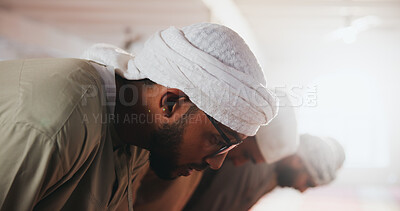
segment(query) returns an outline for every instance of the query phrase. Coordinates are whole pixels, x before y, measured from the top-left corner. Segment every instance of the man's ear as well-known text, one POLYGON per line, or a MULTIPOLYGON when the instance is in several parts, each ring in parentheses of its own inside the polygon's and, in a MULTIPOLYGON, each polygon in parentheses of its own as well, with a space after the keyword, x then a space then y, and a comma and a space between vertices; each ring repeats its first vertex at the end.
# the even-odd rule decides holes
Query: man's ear
POLYGON ((188 98, 181 90, 177 89, 170 89, 170 87, 162 97, 161 97, 159 106, 162 111, 162 113, 167 117, 171 117, 188 99, 188 98))

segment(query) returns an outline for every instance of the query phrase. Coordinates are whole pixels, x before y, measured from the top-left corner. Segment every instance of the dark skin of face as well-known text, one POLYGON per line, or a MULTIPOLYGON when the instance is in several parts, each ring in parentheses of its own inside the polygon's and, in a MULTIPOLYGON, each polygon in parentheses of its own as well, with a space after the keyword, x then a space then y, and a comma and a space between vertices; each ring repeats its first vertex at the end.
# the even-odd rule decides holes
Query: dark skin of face
POLYGON ((278 182, 278 185, 282 187, 291 187, 296 189, 301 192, 305 191, 311 187, 315 187, 316 185, 312 178, 306 169, 300 157, 296 155, 292 155, 283 159, 277 163, 276 170, 278 182))
MULTIPOLYGON (((308 188, 317 186, 316 185, 307 171, 301 159, 297 155, 292 155, 281 160, 277 162, 276 172, 277 174, 278 185, 284 187, 291 187, 296 189, 301 192, 305 192, 308 188)), ((228 153, 227 158, 232 161, 235 166, 239 166, 244 164, 247 162, 260 163, 264 163, 266 162, 260 150, 256 140, 255 136, 247 138, 243 143, 228 153)))
MULTIPOLYGON (((157 84, 149 84, 144 81, 128 81, 116 75, 117 95, 115 114, 122 120, 127 117, 138 121, 120 121, 115 123, 115 128, 122 142, 138 146, 147 149, 152 153, 151 140, 154 139, 154 134, 164 130, 166 125, 173 125, 182 120, 182 118, 194 105, 184 93, 177 89, 168 88, 157 84), (131 118, 133 116, 137 118, 131 118)), ((159 152, 160 158, 166 158, 171 159, 174 167, 170 171, 165 174, 171 178, 175 178, 182 175, 188 176, 192 170, 202 170, 204 166, 214 169, 219 169, 225 159, 227 153, 212 157, 209 156, 217 151, 224 143, 219 133, 208 119, 203 111, 199 110, 185 118, 185 123, 184 128, 180 135, 180 139, 175 142, 177 148, 177 152, 163 152, 159 152), (173 156, 166 155, 172 153, 173 156)), ((239 134, 221 124, 219 124, 222 129, 228 136, 232 143, 236 143, 235 135, 242 139, 246 138, 244 134, 239 134)))

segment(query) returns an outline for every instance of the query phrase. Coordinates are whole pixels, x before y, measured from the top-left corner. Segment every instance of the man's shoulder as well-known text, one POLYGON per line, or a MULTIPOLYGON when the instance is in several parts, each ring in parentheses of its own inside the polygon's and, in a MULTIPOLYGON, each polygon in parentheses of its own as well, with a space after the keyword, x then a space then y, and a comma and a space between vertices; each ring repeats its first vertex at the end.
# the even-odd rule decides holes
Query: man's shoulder
POLYGON ((70 117, 74 110, 79 109, 82 113, 95 112, 99 114, 103 113, 102 97, 104 97, 102 91, 101 78, 96 70, 89 62, 85 60, 69 58, 57 59, 35 59, 23 60, 20 74, 18 96, 18 102, 16 112, 16 122, 25 122, 36 125, 36 127, 52 136, 60 130, 70 117))
POLYGON ((88 61, 77 59, 34 59, 30 60, 20 60, 0 62, 0 91, 0 112, 0 131, 4 132, 4 137, 0 139, 0 143, 9 149, 20 148, 30 153, 32 148, 39 157, 44 149, 46 152, 60 158, 63 162, 57 163, 67 171, 73 166, 77 167, 96 153, 99 148, 108 127, 102 119, 106 114, 106 105, 102 103, 103 96, 101 78, 88 61))
POLYGON ((37 80, 41 78, 43 79, 47 78, 55 80, 54 75, 61 76, 65 76, 58 79, 69 78, 73 76, 70 74, 81 74, 85 76, 89 76, 94 78, 98 77, 97 71, 95 69, 92 65, 90 61, 82 59, 74 58, 40 58, 38 59, 34 59, 16 60, 16 62, 20 62, 22 64, 21 69, 21 76, 27 76, 33 77, 34 74, 37 80))

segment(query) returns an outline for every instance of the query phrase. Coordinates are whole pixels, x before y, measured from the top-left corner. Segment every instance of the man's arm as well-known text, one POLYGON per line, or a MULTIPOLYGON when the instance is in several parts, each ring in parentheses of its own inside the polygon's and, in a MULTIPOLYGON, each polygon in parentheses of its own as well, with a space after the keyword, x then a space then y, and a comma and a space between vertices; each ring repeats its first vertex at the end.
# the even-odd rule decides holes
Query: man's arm
POLYGON ((42 198, 48 189, 53 185, 65 174, 59 153, 57 144, 39 131, 33 128, 28 124, 21 123, 13 125, 1 125, 0 130, 1 137, 0 140, 1 145, 0 150, 0 164, 1 168, 0 175, 0 210, 32 210, 37 202, 42 198))

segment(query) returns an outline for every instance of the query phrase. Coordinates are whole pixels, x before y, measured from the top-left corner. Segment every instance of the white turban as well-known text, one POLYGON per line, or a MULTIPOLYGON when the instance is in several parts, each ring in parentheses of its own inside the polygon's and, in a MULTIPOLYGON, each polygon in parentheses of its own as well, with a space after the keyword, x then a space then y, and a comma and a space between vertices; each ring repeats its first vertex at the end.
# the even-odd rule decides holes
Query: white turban
POLYGON ((335 140, 331 138, 321 138, 307 134, 300 135, 300 143, 299 148, 297 154, 302 160, 306 168, 317 185, 322 185, 330 183, 331 181, 335 179, 337 170, 342 166, 345 159, 345 155, 343 147, 335 140))
POLYGON ((274 93, 279 97, 279 112, 272 122, 266 126, 261 126, 256 135, 256 141, 263 156, 267 163, 272 163, 277 161, 285 157, 295 153, 298 147, 298 138, 299 136, 297 128, 297 122, 294 109, 286 93, 278 91, 274 93))
POLYGON ((208 23, 200 23, 179 29, 172 27, 155 33, 145 44, 144 48, 135 56, 113 46, 102 44, 98 44, 85 51, 83 58, 91 60, 114 67, 119 75, 130 80, 149 79, 163 86, 179 89, 185 93, 196 106, 223 124, 240 133, 251 136, 255 134, 260 125, 265 125, 274 118, 277 113, 277 101, 274 96, 266 87, 266 81, 261 68, 253 54, 240 36, 230 29, 220 25, 208 23))

